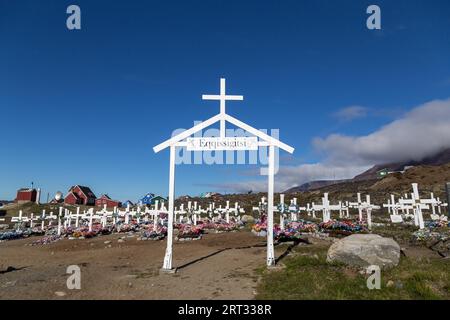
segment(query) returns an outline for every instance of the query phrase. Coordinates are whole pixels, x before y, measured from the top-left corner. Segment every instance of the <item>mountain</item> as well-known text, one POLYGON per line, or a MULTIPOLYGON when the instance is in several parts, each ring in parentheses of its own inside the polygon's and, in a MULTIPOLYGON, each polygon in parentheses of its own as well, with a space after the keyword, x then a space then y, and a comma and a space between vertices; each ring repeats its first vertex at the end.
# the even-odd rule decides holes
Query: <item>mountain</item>
POLYGON ((385 169, 389 172, 401 172, 406 169, 404 168, 420 166, 441 166, 450 163, 450 147, 431 156, 426 157, 419 161, 407 161, 395 163, 388 163, 376 165, 364 172, 356 176, 352 179, 340 180, 323 180, 307 182, 299 186, 288 189, 283 193, 290 193, 311 191, 347 182, 359 182, 379 179, 378 172, 385 169))
POLYGON ((374 179, 378 178, 377 172, 381 170, 386 169, 390 172, 397 172, 405 170, 405 167, 418 166, 423 165, 434 166, 438 166, 450 163, 450 148, 439 152, 433 156, 429 156, 419 161, 408 161, 395 163, 391 163, 376 165, 370 169, 356 176, 351 180, 356 181, 361 181, 374 179))
POLYGON ((335 184, 337 184, 348 181, 350 180, 319 180, 317 181, 313 181, 305 183, 299 186, 293 187, 283 192, 285 193, 289 193, 302 192, 309 191, 317 189, 335 184))

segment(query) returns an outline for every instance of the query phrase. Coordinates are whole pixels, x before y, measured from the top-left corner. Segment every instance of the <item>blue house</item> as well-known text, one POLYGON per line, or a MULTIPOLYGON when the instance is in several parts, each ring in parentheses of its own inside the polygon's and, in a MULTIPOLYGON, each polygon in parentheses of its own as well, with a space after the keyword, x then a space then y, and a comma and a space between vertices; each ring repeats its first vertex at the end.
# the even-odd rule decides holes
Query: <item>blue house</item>
POLYGON ((155 194, 149 193, 139 200, 139 205, 154 205, 156 200, 158 200, 159 203, 163 202, 167 203, 167 199, 158 195, 159 196, 155 196, 155 194))
POLYGON ((134 205, 132 201, 128 200, 126 201, 122 204, 122 207, 126 208, 127 206, 128 208, 128 205, 131 207, 135 206, 134 205))

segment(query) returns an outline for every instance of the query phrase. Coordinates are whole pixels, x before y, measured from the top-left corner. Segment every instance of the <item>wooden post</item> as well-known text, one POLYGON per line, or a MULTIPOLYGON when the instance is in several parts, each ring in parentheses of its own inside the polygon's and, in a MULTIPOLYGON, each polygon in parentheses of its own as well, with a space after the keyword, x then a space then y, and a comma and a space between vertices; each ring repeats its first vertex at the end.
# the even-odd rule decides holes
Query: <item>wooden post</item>
POLYGON ((173 233, 173 217, 174 211, 175 177, 175 146, 171 144, 170 149, 170 158, 169 181, 169 201, 168 220, 168 224, 167 245, 166 250, 163 267, 163 270, 170 271, 172 270, 172 255, 173 233))
POLYGON ((273 221, 274 187, 274 146, 270 144, 269 149, 269 155, 268 178, 268 205, 267 203, 268 208, 267 213, 268 213, 267 222, 267 265, 268 267, 276 265, 275 264, 274 246, 273 239, 273 221))

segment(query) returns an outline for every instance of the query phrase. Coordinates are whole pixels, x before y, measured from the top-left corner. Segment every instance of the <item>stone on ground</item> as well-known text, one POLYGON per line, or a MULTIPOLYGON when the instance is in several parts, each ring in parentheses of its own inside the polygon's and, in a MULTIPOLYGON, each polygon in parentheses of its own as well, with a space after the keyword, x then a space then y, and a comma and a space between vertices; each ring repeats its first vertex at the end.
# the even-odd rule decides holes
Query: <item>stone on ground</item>
POLYGON ((249 215, 244 215, 241 219, 242 222, 247 223, 253 223, 255 221, 254 217, 253 217, 249 215))
POLYGON ((366 267, 373 265, 379 266, 381 269, 393 267, 398 265, 400 258, 400 247, 397 242, 390 238, 384 238, 375 234, 355 234, 340 240, 331 245, 328 251, 327 258, 327 262, 340 262, 351 266, 366 267))

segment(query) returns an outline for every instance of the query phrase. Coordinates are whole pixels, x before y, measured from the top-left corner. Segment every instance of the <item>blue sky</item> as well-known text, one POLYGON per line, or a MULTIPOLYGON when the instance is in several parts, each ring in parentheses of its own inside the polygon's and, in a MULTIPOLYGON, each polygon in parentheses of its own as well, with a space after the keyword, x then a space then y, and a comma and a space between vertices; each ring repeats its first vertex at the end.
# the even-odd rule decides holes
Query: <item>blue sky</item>
MULTIPOLYGON (((390 152, 377 158, 347 159, 344 167, 332 150, 333 134, 352 138, 355 145, 362 142, 357 138, 368 136, 401 119, 409 119, 411 112, 427 103, 438 99, 446 101, 450 96, 450 4, 447 0, 419 1, 236 1, 101 1, 97 0, 49 1, 0 0, 0 104, 1 116, 0 199, 14 199, 16 189, 33 183, 52 195, 59 190, 65 192, 73 184, 89 185, 97 195, 107 193, 114 198, 135 200, 147 192, 168 194, 168 150, 154 155, 152 147, 170 137, 174 129, 191 127, 195 120, 204 120, 219 112, 218 103, 202 101, 201 94, 219 92, 219 77, 227 77, 227 90, 233 94, 243 94, 246 100, 227 104, 228 113, 257 128, 280 128, 280 139, 296 148, 293 157, 282 156, 279 189, 308 179, 344 177, 378 161, 390 161, 390 152), (82 30, 70 31, 66 28, 66 8, 71 4, 79 4, 82 14, 82 30), (366 8, 371 4, 380 5, 382 17, 382 30, 368 30, 366 8), (308 165, 318 165, 316 173, 305 175, 308 165), (320 170, 338 165, 338 169, 320 170)), ((252 166, 226 166, 177 166, 176 194, 196 194, 211 190, 231 192, 257 187, 261 180, 252 166)), ((408 152, 403 150, 395 159, 408 152)))

